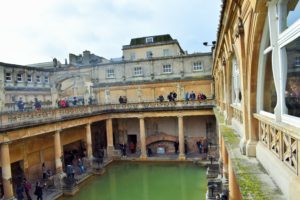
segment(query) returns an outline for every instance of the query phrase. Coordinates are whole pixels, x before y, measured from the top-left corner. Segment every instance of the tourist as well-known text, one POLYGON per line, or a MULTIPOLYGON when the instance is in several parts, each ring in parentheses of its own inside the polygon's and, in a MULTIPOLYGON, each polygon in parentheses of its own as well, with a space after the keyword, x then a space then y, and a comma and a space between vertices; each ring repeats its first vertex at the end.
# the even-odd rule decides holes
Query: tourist
POLYGON ((85 170, 84 171, 84 166, 82 161, 80 157, 78 159, 78 165, 80 172, 80 174, 83 174, 85 170))
POLYGON ((91 105, 92 105, 93 100, 91 95, 88 99, 88 104, 91 105))
POLYGON ((73 101, 72 102, 73 106, 76 106, 78 101, 76 97, 73 97, 73 101))
POLYGON ((135 153, 135 145, 132 141, 129 146, 131 153, 135 153))
POLYGON ((122 156, 126 157, 126 144, 120 144, 122 152, 122 156))
POLYGON ((24 200, 24 194, 23 196, 24 189, 22 185, 23 184, 18 183, 16 190, 17 200, 24 200))
POLYGON ((179 142, 177 141, 174 142, 175 154, 178 154, 179 144, 179 142))
POLYGON ((158 98, 159 101, 162 102, 164 101, 164 99, 163 95, 160 95, 158 98))
POLYGON ((175 92, 173 92, 173 101, 176 101, 177 95, 177 93, 175 92))
POLYGON ((147 149, 147 153, 148 157, 151 157, 153 153, 152 154, 152 150, 149 146, 147 149))
POLYGON ((186 92, 185 95, 185 100, 188 101, 189 101, 189 92, 186 92))
POLYGON ((40 182, 38 180, 36 183, 36 186, 34 194, 35 195, 37 196, 37 200, 43 200, 43 188, 40 182))
POLYGON ((196 98, 196 96, 194 92, 192 91, 189 98, 191 99, 189 100, 195 100, 196 98))
POLYGON ((196 144, 197 144, 197 147, 200 154, 202 153, 202 143, 200 139, 196 144))
POLYGON ((42 163, 42 173, 43 179, 47 179, 47 170, 45 166, 45 163, 42 163))
POLYGON ((171 91, 167 97, 169 101, 169 102, 173 101, 173 93, 171 91))
POLYGON ((127 97, 125 96, 123 96, 123 103, 125 103, 126 105, 127 101, 127 97))
POLYGON ((37 100, 39 99, 35 98, 34 99, 35 103, 34 101, 34 106, 36 111, 40 111, 41 109, 41 102, 37 100))
POLYGON ((17 101, 17 106, 19 111, 22 112, 24 111, 24 107, 25 103, 23 101, 21 96, 18 102, 17 101))
POLYGON ((1 197, 0 195, 0 199, 3 199, 4 195, 4 189, 2 181, 0 181, 0 191, 1 189, 0 193, 1 197))
POLYGON ((23 186, 25 190, 25 195, 26 193, 27 200, 31 200, 32 199, 30 193, 30 189, 31 191, 32 186, 30 182, 29 183, 25 177, 23 180, 23 186))
POLYGON ((123 97, 121 95, 119 98, 119 103, 122 104, 123 102, 123 97))

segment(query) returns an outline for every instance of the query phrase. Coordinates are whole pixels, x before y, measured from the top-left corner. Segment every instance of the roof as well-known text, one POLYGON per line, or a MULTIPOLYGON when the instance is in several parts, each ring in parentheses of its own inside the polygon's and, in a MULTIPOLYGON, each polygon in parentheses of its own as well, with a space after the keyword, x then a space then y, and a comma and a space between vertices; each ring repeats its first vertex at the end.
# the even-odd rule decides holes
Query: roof
POLYGON ((136 38, 131 39, 131 41, 129 45, 124 45, 122 50, 138 48, 142 48, 152 46, 164 45, 169 44, 177 44, 182 54, 184 54, 184 52, 179 43, 177 40, 172 38, 169 34, 164 34, 166 35, 161 35, 151 36, 136 38), (146 42, 146 38, 153 38, 153 41, 149 42, 146 42))
POLYGON ((149 36, 145 37, 135 38, 131 39, 130 45, 140 45, 147 44, 146 42, 146 38, 153 38, 153 42, 150 43, 158 43, 163 42, 174 41, 172 37, 168 34, 164 34, 166 35, 149 36))
POLYGON ((6 67, 19 68, 29 69, 34 70, 46 71, 46 69, 44 68, 40 68, 34 67, 27 65, 23 65, 13 64, 0 62, 0 66, 6 67))

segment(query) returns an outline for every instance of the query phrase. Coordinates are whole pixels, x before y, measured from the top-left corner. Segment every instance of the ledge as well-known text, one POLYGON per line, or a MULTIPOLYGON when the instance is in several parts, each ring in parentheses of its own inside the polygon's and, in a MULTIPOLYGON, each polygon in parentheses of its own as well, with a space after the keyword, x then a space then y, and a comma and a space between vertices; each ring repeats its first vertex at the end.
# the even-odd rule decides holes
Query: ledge
POLYGON ((278 188, 262 166, 256 158, 250 158, 241 154, 239 146, 240 141, 240 137, 236 134, 232 128, 224 123, 224 117, 222 113, 216 108, 214 108, 214 112, 217 119, 217 122, 220 129, 220 132, 224 140, 225 145, 229 155, 228 156, 231 161, 233 170, 237 180, 241 194, 243 199, 270 200, 277 199, 286 199, 278 188))

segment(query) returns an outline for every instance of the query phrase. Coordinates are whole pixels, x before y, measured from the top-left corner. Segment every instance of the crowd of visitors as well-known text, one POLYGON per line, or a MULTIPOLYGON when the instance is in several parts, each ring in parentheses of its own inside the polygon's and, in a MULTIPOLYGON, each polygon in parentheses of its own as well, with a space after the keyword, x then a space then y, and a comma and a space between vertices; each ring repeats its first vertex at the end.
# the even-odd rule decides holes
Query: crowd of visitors
MULTIPOLYGON (((187 92, 185 93, 184 98, 187 101, 191 100, 195 100, 197 99, 199 101, 206 100, 207 98, 205 94, 200 92, 196 97, 196 95, 193 90, 191 93, 187 92)), ((175 102, 177 98, 177 93, 173 91, 174 92, 170 92, 167 96, 168 101, 171 102, 175 102)), ((164 102, 165 99, 163 95, 161 93, 157 99, 158 101, 163 102, 164 102)))
MULTIPOLYGON (((74 97, 64 98, 56 101, 59 108, 63 108, 72 107, 85 105, 86 102, 85 101, 83 97, 75 97, 77 96, 74 97)), ((92 99, 94 98, 90 97, 88 99, 88 105, 92 105, 94 100, 92 99)))
MULTIPOLYGON (((185 100, 187 101, 192 100, 196 100, 196 93, 195 95, 194 91, 190 92, 192 93, 186 92, 185 96, 185 100)), ((208 99, 207 98, 205 94, 200 92, 197 96, 197 100, 199 101, 204 100, 208 99)))
MULTIPOLYGON (((25 103, 22 98, 21 96, 18 101, 17 100, 16 104, 18 108, 18 111, 22 112, 25 111, 25 103)), ((42 106, 42 104, 40 100, 37 99, 39 98, 34 98, 33 106, 36 111, 40 111, 42 106)))
POLYGON ((76 173, 81 174, 85 173, 86 169, 86 166, 84 161, 86 158, 84 155, 84 153, 81 153, 77 150, 73 150, 71 151, 66 151, 64 154, 64 163, 66 167, 66 172, 68 177, 70 177, 74 178, 74 177, 76 173))

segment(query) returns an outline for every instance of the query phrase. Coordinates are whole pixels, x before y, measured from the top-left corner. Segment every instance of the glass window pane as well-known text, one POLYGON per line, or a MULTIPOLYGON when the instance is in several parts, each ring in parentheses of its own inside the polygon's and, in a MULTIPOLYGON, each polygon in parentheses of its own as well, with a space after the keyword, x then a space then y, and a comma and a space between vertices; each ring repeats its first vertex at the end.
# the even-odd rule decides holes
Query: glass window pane
POLYGON ((287 24, 288 28, 290 26, 300 18, 300 5, 299 0, 289 0, 288 2, 287 11, 288 9, 287 20, 287 24))
POLYGON ((272 52, 270 52, 265 55, 265 66, 264 71, 265 69, 264 76, 264 83, 263 110, 272 113, 274 113, 274 109, 276 105, 277 101, 277 99, 274 81, 273 75, 272 64, 272 52))
POLYGON ((286 92, 286 105, 288 109, 288 114, 293 116, 300 117, 300 66, 298 62, 300 60, 298 60, 300 56, 300 37, 297 38, 297 39, 285 46, 287 57, 287 71, 286 92))
POLYGON ((289 27, 298 20, 300 19, 300 4, 299 0, 285 0, 280 4, 281 12, 281 30, 283 31, 289 27))

